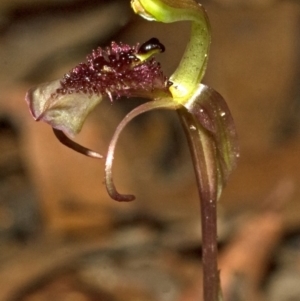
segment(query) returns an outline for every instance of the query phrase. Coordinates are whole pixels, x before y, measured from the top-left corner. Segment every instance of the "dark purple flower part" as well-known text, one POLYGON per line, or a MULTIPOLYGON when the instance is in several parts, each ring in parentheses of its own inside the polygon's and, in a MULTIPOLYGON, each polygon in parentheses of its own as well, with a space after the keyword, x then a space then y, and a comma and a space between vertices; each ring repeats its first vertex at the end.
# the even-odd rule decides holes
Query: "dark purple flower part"
POLYGON ((152 57, 153 54, 164 51, 164 47, 155 37, 140 46, 138 45, 132 47, 126 44, 112 42, 110 47, 104 49, 98 48, 87 56, 87 61, 80 64, 74 68, 61 79, 42 84, 29 90, 26 96, 26 100, 33 118, 38 121, 41 120, 49 124, 55 129, 59 130, 72 137, 79 133, 88 114, 102 101, 103 97, 108 96, 111 101, 115 98, 123 96, 133 96, 144 97, 154 99, 161 96, 170 96, 169 88, 170 83, 163 74, 160 64, 152 57))
POLYGON ((142 95, 155 90, 167 90, 168 86, 167 78, 164 76, 159 63, 153 58, 147 59, 143 59, 143 55, 146 49, 146 54, 153 51, 158 52, 164 51, 164 47, 152 47, 161 45, 157 39, 152 39, 140 46, 138 45, 132 47, 126 44, 112 42, 110 47, 107 47, 105 50, 99 47, 87 56, 87 62, 81 63, 64 76, 60 83, 61 87, 56 90, 56 94, 61 95, 76 93, 82 93, 90 95, 108 95, 112 102, 114 97, 142 95))

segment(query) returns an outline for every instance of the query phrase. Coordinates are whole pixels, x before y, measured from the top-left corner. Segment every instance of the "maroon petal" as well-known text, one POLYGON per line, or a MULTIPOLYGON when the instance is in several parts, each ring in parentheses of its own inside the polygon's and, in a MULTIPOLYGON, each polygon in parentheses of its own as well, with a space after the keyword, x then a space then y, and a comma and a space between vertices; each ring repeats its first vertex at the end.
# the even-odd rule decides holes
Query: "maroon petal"
POLYGON ((105 180, 107 191, 113 200, 126 202, 135 200, 135 195, 126 195, 118 193, 113 182, 112 169, 115 148, 119 137, 121 133, 129 122, 136 117, 141 114, 155 109, 165 109, 176 110, 179 105, 174 102, 172 98, 163 98, 165 99, 160 99, 152 101, 145 103, 134 109, 129 113, 125 117, 118 126, 116 130, 110 143, 106 160, 105 167, 105 180))
POLYGON ((55 129, 53 129, 53 131, 57 139, 64 145, 68 147, 77 152, 92 158, 98 159, 102 159, 103 157, 102 155, 81 145, 68 138, 62 131, 55 129))

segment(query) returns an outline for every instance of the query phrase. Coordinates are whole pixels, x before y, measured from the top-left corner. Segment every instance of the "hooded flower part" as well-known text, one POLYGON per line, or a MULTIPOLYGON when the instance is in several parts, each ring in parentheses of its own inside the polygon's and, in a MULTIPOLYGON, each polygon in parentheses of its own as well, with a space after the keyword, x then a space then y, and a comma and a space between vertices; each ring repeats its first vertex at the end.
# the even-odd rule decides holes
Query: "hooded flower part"
POLYGON ((170 81, 174 84, 169 88, 175 102, 182 103, 186 102, 192 95, 205 74, 208 59, 208 55, 211 41, 210 26, 207 15, 202 5, 193 0, 131 0, 131 4, 134 11, 142 17, 148 20, 166 23, 169 23, 181 21, 192 21, 191 32, 190 39, 188 43, 184 54, 179 65, 170 78, 170 81))

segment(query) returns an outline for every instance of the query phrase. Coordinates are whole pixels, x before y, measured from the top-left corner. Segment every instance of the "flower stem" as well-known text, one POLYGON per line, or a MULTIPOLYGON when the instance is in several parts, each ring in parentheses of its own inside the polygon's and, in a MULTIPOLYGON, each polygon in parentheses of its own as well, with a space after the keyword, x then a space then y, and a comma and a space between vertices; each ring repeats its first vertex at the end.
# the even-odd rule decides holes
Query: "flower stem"
POLYGON ((219 286, 219 276, 217 262, 217 230, 216 207, 216 201, 215 199, 210 202, 205 201, 201 202, 202 231, 202 243, 203 253, 202 257, 203 265, 203 287, 204 301, 214 301, 218 300, 219 286))
POLYGON ((199 135, 199 126, 193 116, 183 109, 176 110, 177 111, 186 134, 194 167, 200 201, 202 230, 202 251, 203 273, 203 301, 217 301, 219 294, 219 276, 217 262, 217 221, 216 207, 217 197, 216 188, 217 175, 215 157, 215 149, 210 135, 203 127, 199 135))

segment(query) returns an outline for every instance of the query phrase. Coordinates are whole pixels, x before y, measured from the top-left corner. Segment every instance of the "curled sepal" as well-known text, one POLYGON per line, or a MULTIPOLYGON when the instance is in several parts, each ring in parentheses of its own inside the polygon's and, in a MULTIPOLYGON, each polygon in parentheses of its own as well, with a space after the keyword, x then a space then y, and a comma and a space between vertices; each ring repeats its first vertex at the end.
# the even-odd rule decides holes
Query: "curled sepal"
POLYGON ((56 137, 62 144, 75 151, 82 154, 92 158, 98 159, 102 159, 103 157, 102 155, 81 145, 68 138, 64 133, 64 132, 61 131, 53 128, 53 131, 56 137))
POLYGON ((215 158, 217 163, 218 176, 222 186, 225 185, 229 175, 236 166, 237 160, 239 156, 239 149, 237 139, 237 135, 233 119, 226 102, 220 94, 206 85, 200 84, 191 99, 183 105, 192 114, 203 128, 207 130, 215 144, 216 152, 215 158))
POLYGON ((72 137, 79 133, 87 116, 102 99, 102 95, 78 93, 66 94, 56 94, 57 90, 62 86, 60 80, 56 80, 54 81, 42 84, 36 87, 31 88, 27 93, 25 98, 28 104, 31 113, 34 119, 37 121, 41 120, 49 124, 54 128, 62 131, 72 137))
POLYGON ((112 168, 114 157, 115 148, 119 137, 121 133, 127 124, 133 119, 139 115, 146 112, 156 109, 165 109, 174 110, 178 109, 179 105, 173 102, 172 98, 162 98, 164 99, 159 99, 152 101, 147 102, 137 107, 125 116, 118 126, 111 140, 108 150, 105 166, 105 182, 107 190, 111 198, 117 201, 124 202, 133 201, 136 197, 133 195, 129 195, 119 194, 117 191, 113 181, 112 168))

